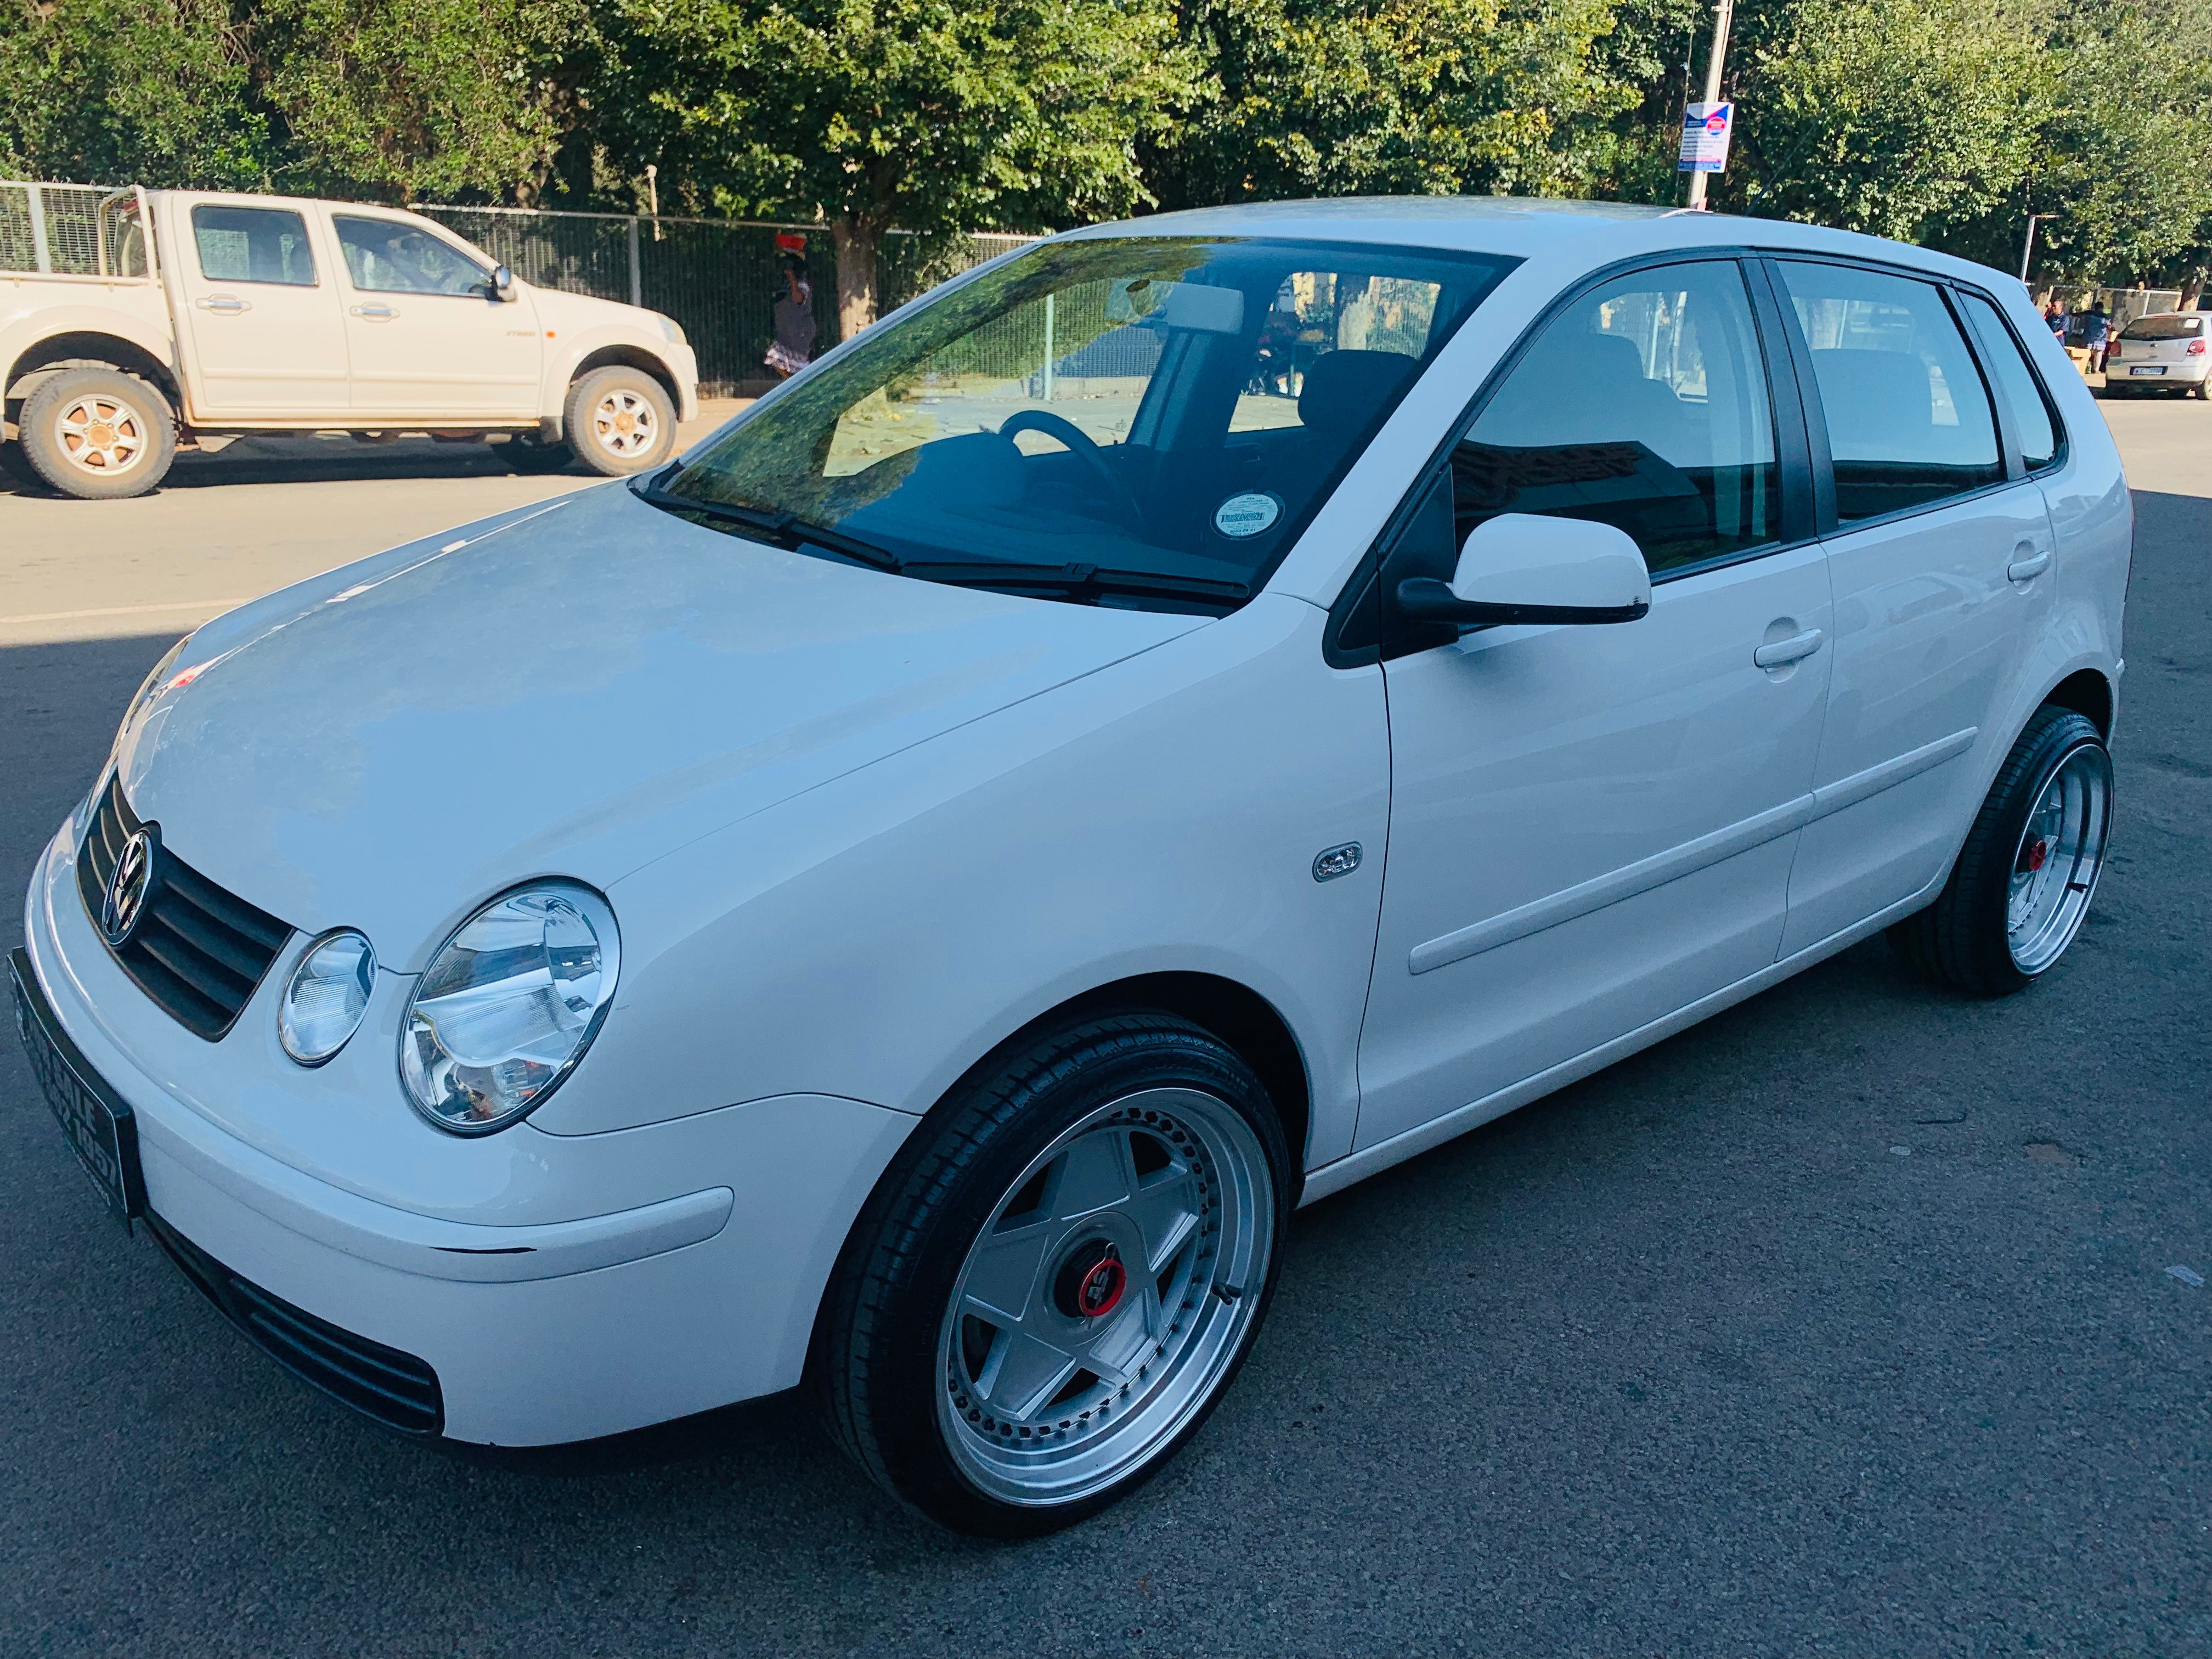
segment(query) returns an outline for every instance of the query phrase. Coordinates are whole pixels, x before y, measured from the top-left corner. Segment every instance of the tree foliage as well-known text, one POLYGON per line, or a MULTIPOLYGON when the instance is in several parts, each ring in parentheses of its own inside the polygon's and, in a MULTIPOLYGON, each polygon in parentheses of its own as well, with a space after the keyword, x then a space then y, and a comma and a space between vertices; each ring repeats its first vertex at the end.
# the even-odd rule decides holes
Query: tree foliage
POLYGON ((1190 56, 1173 41, 1173 15, 1157 0, 622 0, 621 91, 602 95, 633 110, 627 148, 684 179, 693 197, 732 216, 827 217, 838 243, 840 309, 848 328, 873 319, 876 255, 892 226, 927 233, 981 226, 1042 228, 1125 213, 1149 200, 1136 166, 1135 144, 1191 95, 1190 56))
POLYGON ((1176 205, 1337 194, 1578 193, 1597 181, 1584 137, 1589 126, 1635 103, 1635 94, 1617 77, 1602 73, 1596 46, 1613 28, 1614 0, 1188 0, 1180 23, 1183 40, 1211 70, 1206 96, 1158 147, 1153 160, 1166 199, 1176 205))
MULTIPOLYGON (((1710 0, 0 0, 0 172, 64 179, 638 209, 649 163, 672 210, 828 222, 836 232, 848 325, 872 315, 875 254, 886 230, 1045 229, 1146 209, 1316 194, 1516 192, 1679 200, 1674 149, 1684 100, 1702 82, 1710 0)), ((2054 277, 2199 279, 2212 264, 2212 0, 1740 0, 1725 93, 1740 102, 1736 152, 1711 198, 1721 209, 1847 226, 2011 264, 2029 213, 2042 214, 2038 272, 2054 277)))

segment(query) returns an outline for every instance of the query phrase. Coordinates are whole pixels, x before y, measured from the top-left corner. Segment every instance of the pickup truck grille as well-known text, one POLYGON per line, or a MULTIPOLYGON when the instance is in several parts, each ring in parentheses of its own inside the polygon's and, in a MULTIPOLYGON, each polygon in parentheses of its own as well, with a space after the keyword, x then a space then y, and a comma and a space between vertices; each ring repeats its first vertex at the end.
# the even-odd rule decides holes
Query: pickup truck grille
MULTIPOLYGON (((109 946, 116 961, 148 996, 193 1033, 212 1042, 228 1031, 292 930, 288 925, 218 886, 163 848, 144 902, 145 914, 120 947, 109 946)), ((128 840, 143 826, 125 799, 118 777, 112 777, 102 793, 77 860, 76 872, 81 897, 96 928, 100 926, 108 881, 128 840)))

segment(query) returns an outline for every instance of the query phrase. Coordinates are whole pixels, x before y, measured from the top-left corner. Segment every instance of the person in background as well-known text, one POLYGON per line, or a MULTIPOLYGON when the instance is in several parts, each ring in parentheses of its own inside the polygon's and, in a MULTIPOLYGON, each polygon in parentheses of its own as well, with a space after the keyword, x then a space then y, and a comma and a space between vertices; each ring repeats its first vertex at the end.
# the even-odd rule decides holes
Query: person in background
POLYGON ((2063 343, 2067 327, 2067 315, 2064 302, 2054 297, 2047 301, 2043 311, 2044 320, 2054 336, 2063 343))
POLYGON ((2082 339, 2089 351, 2091 372, 2101 374, 2104 370, 2111 332, 2109 313, 2103 301, 2100 298, 2094 304, 2084 323, 2082 339))
POLYGON ((781 289, 774 301, 774 337, 764 357, 764 365, 780 378, 787 378, 810 364, 817 327, 813 311, 811 291, 805 264, 805 239, 802 234, 778 233, 775 237, 781 289))

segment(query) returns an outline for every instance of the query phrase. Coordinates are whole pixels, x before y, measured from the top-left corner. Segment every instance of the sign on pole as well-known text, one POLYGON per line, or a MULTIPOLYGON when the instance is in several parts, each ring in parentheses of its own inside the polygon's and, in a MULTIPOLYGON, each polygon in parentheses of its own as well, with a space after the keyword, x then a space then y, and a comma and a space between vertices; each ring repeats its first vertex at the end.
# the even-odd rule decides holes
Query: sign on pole
POLYGON ((1685 113, 1678 171, 1692 173, 1720 173, 1725 169, 1735 110, 1733 102, 1689 104, 1685 113))

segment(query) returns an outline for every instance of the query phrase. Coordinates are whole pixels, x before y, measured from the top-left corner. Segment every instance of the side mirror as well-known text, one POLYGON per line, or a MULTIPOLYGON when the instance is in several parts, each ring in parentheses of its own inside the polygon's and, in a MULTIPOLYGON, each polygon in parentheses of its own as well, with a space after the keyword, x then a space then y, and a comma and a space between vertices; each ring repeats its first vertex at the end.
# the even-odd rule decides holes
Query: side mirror
POLYGON ((514 299, 514 279, 511 270, 503 264, 495 267, 491 280, 494 299, 501 302, 509 302, 514 299))
POLYGON ((1400 583, 1395 596, 1400 612, 1410 620, 1472 624, 1591 624, 1635 621, 1648 614, 1650 600, 1650 579, 1642 554, 1633 540, 1618 527, 1587 520, 1509 513, 1487 520, 1469 533, 1462 549, 1454 579, 1449 585, 1434 578, 1410 578, 1400 583))

